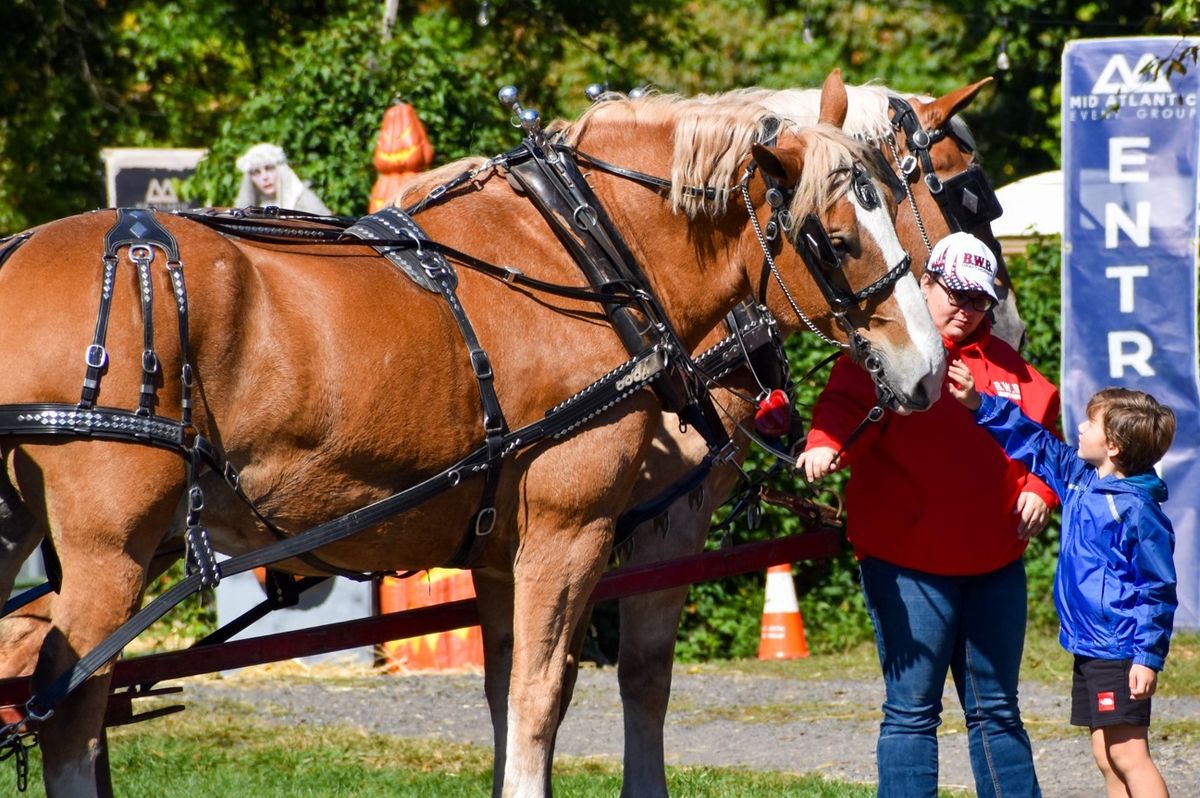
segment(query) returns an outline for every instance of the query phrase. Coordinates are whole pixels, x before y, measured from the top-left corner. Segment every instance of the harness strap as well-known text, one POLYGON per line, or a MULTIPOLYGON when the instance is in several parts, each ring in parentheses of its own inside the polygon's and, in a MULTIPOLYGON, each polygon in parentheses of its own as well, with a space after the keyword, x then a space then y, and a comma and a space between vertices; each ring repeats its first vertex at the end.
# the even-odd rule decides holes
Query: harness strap
POLYGON ((699 463, 656 496, 628 510, 618 517, 615 527, 614 548, 619 547, 629 539, 638 526, 667 512, 677 499, 693 491, 704 482, 717 458, 711 450, 699 463))
POLYGON ((0 240, 0 268, 7 260, 19 247, 30 239, 32 232, 26 231, 0 240))
MULTIPOLYGON (((220 565, 221 576, 228 576, 302 555, 346 538, 411 508, 461 483, 464 474, 487 462, 488 447, 484 444, 439 473, 393 495, 270 545, 224 561, 220 565)), ((203 574, 194 571, 143 608, 50 685, 27 701, 25 717, 0 729, 0 749, 19 737, 29 720, 45 720, 52 715, 55 707, 146 628, 203 586, 203 574)), ((661 371, 661 363, 655 367, 652 354, 624 363, 579 393, 549 411, 543 419, 504 436, 502 454, 537 443, 547 437, 561 438, 596 415, 646 386, 661 371)), ((0 421, 0 431, 8 431, 0 421)))
POLYGON ((130 257, 136 266, 139 284, 143 325, 142 379, 139 400, 138 413, 145 416, 152 415, 156 397, 155 379, 159 369, 159 362, 154 347, 153 302, 153 285, 149 269, 154 256, 153 251, 149 246, 133 245, 130 249, 130 257))
POLYGON ((191 428, 193 375, 189 347, 189 312, 185 281, 181 262, 166 264, 176 304, 180 350, 181 368, 181 409, 182 413, 181 424, 185 429, 191 428))
MULTIPOLYGON (((261 602, 195 643, 190 648, 195 649, 226 642, 274 610, 295 606, 299 603, 300 595, 312 587, 327 581, 328 577, 309 576, 296 580, 291 574, 267 568, 264 587, 267 597, 261 602)), ((148 685, 139 685, 139 689, 145 689, 148 685)))
POLYGON ((380 228, 396 237, 407 236, 417 243, 416 250, 377 246, 377 250, 423 288, 439 292, 448 306, 467 348, 471 367, 479 389, 485 438, 486 460, 475 469, 483 472, 484 485, 480 508, 469 525, 460 545, 446 567, 469 568, 481 553, 496 520, 495 498, 497 494, 504 436, 508 428, 494 384, 494 375, 489 356, 480 343, 467 314, 456 295, 457 277, 444 256, 440 252, 422 247, 422 242, 427 240, 425 233, 404 211, 395 207, 388 207, 363 219, 347 230, 347 234, 368 239, 380 239, 380 228))
POLYGON ((534 136, 524 142, 529 158, 509 160, 508 172, 533 203, 578 264, 590 283, 602 292, 611 284, 623 282, 635 286, 640 315, 623 306, 605 307, 606 314, 628 352, 634 357, 656 347, 668 358, 668 369, 652 385, 663 407, 676 413, 700 432, 712 449, 728 453, 730 442, 709 395, 695 375, 686 350, 654 294, 640 266, 573 159, 569 148, 542 147, 534 136))
MULTIPOLYGON (((408 237, 371 239, 371 246, 398 249, 426 249, 440 253, 455 262, 512 286, 517 286, 567 298, 607 305, 627 304, 638 300, 633 287, 621 281, 617 281, 607 286, 605 293, 552 283, 527 276, 517 268, 495 265, 449 246, 432 240, 415 240, 408 237)), ((344 230, 316 229, 272 225, 253 219, 178 211, 176 215, 205 225, 223 234, 236 236, 260 243, 282 244, 293 243, 316 243, 351 246, 362 246, 361 240, 354 237, 346 238, 344 230)))
POLYGON ((101 375, 107 363, 107 353, 104 346, 111 306, 111 299, 117 264, 117 256, 105 254, 103 262, 104 266, 97 319, 92 342, 85 352, 85 359, 86 370, 78 406, 82 411, 93 408, 99 392, 101 375))
POLYGON ((157 370, 157 359, 153 351, 152 292, 148 267, 153 258, 152 246, 160 248, 171 262, 179 262, 178 245, 173 235, 160 224, 151 210, 136 208, 118 208, 116 221, 106 234, 100 300, 93 340, 85 352, 86 370, 78 408, 93 409, 100 387, 100 381, 108 360, 105 344, 120 248, 129 246, 131 260, 137 268, 141 292, 144 332, 143 378, 139 409, 146 416, 150 416, 154 396, 153 375, 157 370))
POLYGON ((54 586, 48 581, 28 589, 17 595, 11 598, 4 604, 3 609, 0 613, 0 617, 6 616, 11 613, 31 603, 39 598, 52 592, 56 592, 54 586))

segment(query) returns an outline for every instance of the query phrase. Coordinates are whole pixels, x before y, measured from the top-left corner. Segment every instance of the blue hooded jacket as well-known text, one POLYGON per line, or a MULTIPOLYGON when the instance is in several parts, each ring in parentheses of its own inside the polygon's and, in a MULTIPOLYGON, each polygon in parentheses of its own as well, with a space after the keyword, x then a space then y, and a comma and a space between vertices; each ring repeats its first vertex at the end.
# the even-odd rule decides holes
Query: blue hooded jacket
POLYGON ((1078 655, 1102 659, 1125 659, 1161 671, 1168 651, 1177 602, 1173 527, 1159 505, 1168 498, 1165 483, 1152 471, 1122 477, 1099 477, 1096 468, 1080 458, 1076 451, 1024 415, 1016 405, 1006 399, 983 394, 975 418, 1002 446, 1010 457, 1021 462, 1056 492, 1063 504, 1061 547, 1055 578, 1054 597, 1060 620, 1060 642, 1066 650, 1078 655))

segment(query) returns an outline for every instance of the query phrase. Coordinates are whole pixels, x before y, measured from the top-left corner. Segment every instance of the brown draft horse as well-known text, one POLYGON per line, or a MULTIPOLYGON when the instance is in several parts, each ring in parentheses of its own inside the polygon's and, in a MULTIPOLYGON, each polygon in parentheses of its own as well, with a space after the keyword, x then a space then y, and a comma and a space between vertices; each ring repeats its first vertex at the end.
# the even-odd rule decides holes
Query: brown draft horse
MULTIPOLYGON (((618 676, 624 711, 623 796, 666 796, 663 732, 670 691, 672 662, 680 613, 688 592, 687 587, 623 598, 620 602, 618 676)), ((908 96, 880 86, 848 87, 849 112, 842 129, 880 149, 892 169, 899 171, 900 162, 910 154, 907 137, 893 126, 887 99, 904 96, 924 131, 953 131, 934 136, 929 149, 932 171, 944 181, 975 165, 974 139, 957 115, 991 79, 985 79, 937 98, 908 96)), ((704 548, 714 511, 726 500, 738 480, 736 468, 728 465, 716 466, 702 486, 670 507, 664 522, 641 524, 620 552, 624 565, 640 565, 697 553, 704 548)), ((655 496, 701 461, 706 452, 704 442, 695 432, 680 432, 673 416, 666 415, 634 491, 634 504, 655 496)), ((953 230, 924 177, 926 170, 918 167, 907 179, 911 201, 901 200, 895 226, 903 246, 913 257, 914 269, 919 275, 932 244, 953 230)), ((819 90, 776 91, 748 89, 696 100, 716 104, 753 98, 783 118, 800 125, 815 124, 819 109, 819 90)), ((738 392, 717 391, 717 400, 726 410, 730 432, 739 446, 738 463, 748 453, 749 440, 738 428, 753 429, 754 406, 740 397, 758 395, 763 387, 744 370, 723 380, 738 392)), ((990 245, 1001 265, 1000 304, 994 313, 993 332, 1018 347, 1025 331, 1004 270, 1000 248, 986 219, 967 229, 990 245)), ((503 651, 488 650, 489 701, 502 709, 503 676, 491 672, 503 664, 503 651)), ((730 334, 722 325, 705 338, 701 350, 730 334)), ((485 597, 490 589, 483 573, 476 577, 477 589, 485 597)))
MULTIPOLYGON (((446 467, 480 443, 480 393, 458 331, 443 301, 418 287, 365 247, 265 245, 230 239, 183 219, 162 217, 184 260, 191 311, 191 356, 196 386, 195 426, 240 469, 240 487, 273 525, 292 534, 367 505, 446 467)), ((510 584, 511 674, 506 705, 503 795, 548 795, 552 753, 571 641, 612 546, 614 508, 625 507, 661 416, 656 398, 643 389, 566 437, 520 450, 505 461, 496 503, 499 519, 479 562, 510 584)), ((4 437, 5 512, 0 514, 0 593, 7 595, 19 565, 48 533, 58 554, 63 576, 34 675, 35 690, 47 685, 128 618, 141 601, 147 566, 166 533, 180 525, 187 506, 185 473, 175 452, 130 443, 53 437, 4 437)), ((0 405, 34 402, 75 403, 100 291, 102 240, 115 214, 100 211, 41 226, 0 268, 0 405)), ((692 348, 755 285, 764 259, 761 243, 745 207, 735 199, 683 216, 659 192, 617 177, 593 173, 594 189, 633 250, 683 343, 692 348)), ((494 365, 496 390, 513 428, 541 418, 546 410, 628 359, 623 346, 592 303, 509 288, 486 274, 458 269, 458 295, 494 365)), ((752 148, 757 168, 793 191, 792 216, 815 213, 838 249, 844 283, 853 288, 871 285, 903 261, 890 201, 872 208, 849 185, 852 165, 871 166, 865 148, 836 129, 846 114, 846 92, 835 72, 822 96, 821 126, 782 133, 776 146, 752 148)), ((581 285, 577 268, 532 208, 505 182, 481 175, 476 190, 423 211, 419 220, 430 239, 550 282, 581 285)), ((601 159, 650 174, 670 173, 677 130, 687 123, 705 162, 718 162, 737 146, 735 174, 751 160, 744 145, 769 114, 751 102, 727 114, 615 104, 579 122, 578 147, 601 159)), ((454 552, 483 492, 476 477, 319 554, 335 567, 362 571, 421 569, 444 563, 454 552)), ((926 408, 942 382, 943 354, 911 273, 850 311, 849 319, 883 361, 883 377, 903 404, 926 408)), ((110 668, 102 668, 40 725, 47 795, 93 796, 110 668)), ((140 391, 143 332, 136 280, 123 257, 113 289, 103 403, 133 408, 140 391)), ((274 539, 214 473, 203 476, 203 521, 217 550, 240 555, 274 539)), ((780 278, 768 291, 767 304, 788 332, 801 323, 790 302, 844 340, 794 246, 785 246, 775 255, 780 278)), ((179 419, 180 353, 160 331, 163 384, 157 413, 179 419)), ((761 226, 769 213, 764 184, 756 178, 745 195, 761 226)), ((172 330, 174 309, 155 303, 155 330, 172 330)), ((164 269, 151 272, 158 296, 172 296, 164 269)), ((300 574, 314 569, 293 559, 284 564, 300 574)))

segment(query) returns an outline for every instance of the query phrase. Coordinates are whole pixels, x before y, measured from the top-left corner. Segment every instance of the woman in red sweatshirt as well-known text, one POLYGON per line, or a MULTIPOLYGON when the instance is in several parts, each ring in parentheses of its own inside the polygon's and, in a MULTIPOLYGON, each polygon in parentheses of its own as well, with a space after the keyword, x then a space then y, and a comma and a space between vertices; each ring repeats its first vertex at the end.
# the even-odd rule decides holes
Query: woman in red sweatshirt
MULTIPOLYGON (((944 395, 926 413, 888 414, 841 451, 876 399, 870 376, 844 357, 837 362, 815 408, 805 451, 796 464, 811 482, 842 466, 852 469, 846 497, 848 538, 860 563, 864 597, 873 622, 886 689, 877 753, 879 796, 935 797, 937 785, 937 737, 947 670, 952 673, 968 729, 970 754, 978 796, 1040 796, 1028 739, 1018 711, 1017 690, 1026 619, 1026 584, 1022 556, 1029 538, 1043 529, 1057 498, 1047 486, 1012 459, 976 425, 970 412, 944 395)), ((932 318, 942 334, 948 362, 961 358, 982 390, 1014 400, 1027 415, 1050 428, 1060 412, 1057 389, 1004 342, 991 336, 986 313, 997 302, 993 282, 997 263, 988 247, 968 233, 955 233, 936 243, 921 283, 932 318)))

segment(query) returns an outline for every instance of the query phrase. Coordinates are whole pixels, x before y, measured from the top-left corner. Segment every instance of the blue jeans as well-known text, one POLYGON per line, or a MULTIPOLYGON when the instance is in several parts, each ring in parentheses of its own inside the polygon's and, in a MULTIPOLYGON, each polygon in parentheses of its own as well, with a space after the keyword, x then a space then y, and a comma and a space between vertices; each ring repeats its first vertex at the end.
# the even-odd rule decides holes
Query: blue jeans
POLYGON ((874 625, 886 690, 877 754, 880 798, 934 798, 937 789, 938 761, 936 729, 941 724, 942 698, 947 671, 951 672, 966 719, 971 763, 979 797, 1024 798, 1041 795, 1033 765, 1030 742, 1022 724, 1016 699, 1026 620, 1026 584, 1023 560, 1018 560, 996 571, 976 576, 940 576, 898 567, 874 558, 861 561, 861 576, 867 607, 874 625))

